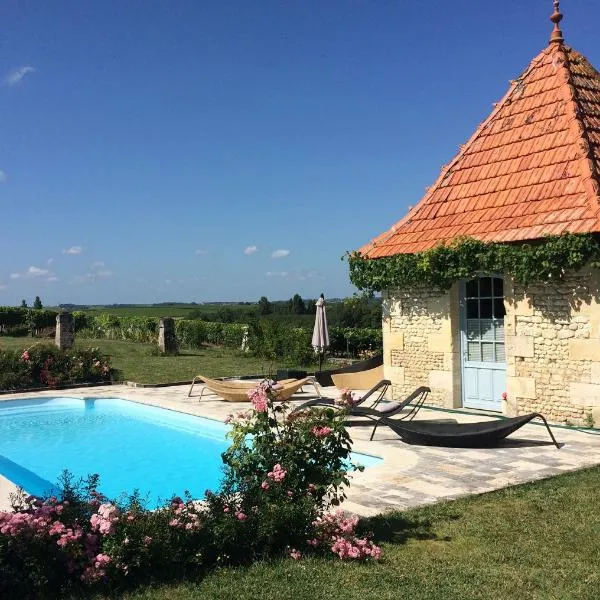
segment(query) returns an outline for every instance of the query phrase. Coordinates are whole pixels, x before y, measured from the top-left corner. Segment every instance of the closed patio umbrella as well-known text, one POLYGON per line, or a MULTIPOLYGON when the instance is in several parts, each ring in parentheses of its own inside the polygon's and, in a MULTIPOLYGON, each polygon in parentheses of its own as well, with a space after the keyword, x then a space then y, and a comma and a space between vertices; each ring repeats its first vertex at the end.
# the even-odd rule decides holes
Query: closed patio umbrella
POLYGON ((312 339, 312 345, 316 353, 319 353, 319 371, 321 370, 324 353, 329 346, 329 339, 325 304, 324 295, 322 293, 316 304, 316 313, 315 322, 312 339))

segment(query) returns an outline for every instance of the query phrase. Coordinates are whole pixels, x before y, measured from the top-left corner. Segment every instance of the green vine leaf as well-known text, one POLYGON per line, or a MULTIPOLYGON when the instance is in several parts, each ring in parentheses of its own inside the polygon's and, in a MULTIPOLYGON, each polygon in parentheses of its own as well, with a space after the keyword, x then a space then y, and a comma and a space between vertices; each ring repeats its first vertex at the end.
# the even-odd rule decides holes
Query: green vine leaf
POLYGON ((454 282, 475 277, 482 274, 502 274, 513 277, 517 283, 526 284, 538 281, 562 280, 567 271, 576 271, 587 265, 596 268, 600 268, 600 244, 595 234, 565 234, 560 236, 552 236, 533 242, 509 244, 487 243, 468 237, 457 238, 448 243, 438 245, 426 251, 413 254, 402 254, 376 259, 365 258, 357 252, 345 254, 349 264, 350 280, 359 289, 371 293, 391 288, 423 285, 440 289, 448 289, 454 282))

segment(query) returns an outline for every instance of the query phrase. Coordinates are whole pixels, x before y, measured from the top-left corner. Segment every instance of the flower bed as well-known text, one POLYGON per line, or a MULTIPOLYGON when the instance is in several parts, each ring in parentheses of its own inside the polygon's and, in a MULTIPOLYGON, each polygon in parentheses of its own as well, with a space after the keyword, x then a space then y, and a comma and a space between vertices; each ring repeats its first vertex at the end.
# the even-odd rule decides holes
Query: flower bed
POLYGON ((33 596, 41 592, 50 596, 76 592, 84 588, 119 589, 144 582, 194 576, 221 565, 246 563, 261 557, 286 555, 297 561, 308 554, 320 553, 344 560, 378 560, 381 551, 369 538, 356 533, 359 520, 340 511, 329 512, 345 498, 344 488, 350 483, 347 463, 352 443, 344 426, 344 410, 329 408, 315 408, 291 413, 285 403, 276 403, 277 385, 266 382, 249 393, 253 408, 230 416, 232 445, 223 455, 225 478, 217 493, 207 491, 202 502, 175 497, 155 511, 147 510, 136 494, 123 502, 110 501, 99 494, 97 475, 75 485, 66 473, 59 485, 63 491, 62 498, 22 498, 13 511, 0 514, 0 597, 33 596))

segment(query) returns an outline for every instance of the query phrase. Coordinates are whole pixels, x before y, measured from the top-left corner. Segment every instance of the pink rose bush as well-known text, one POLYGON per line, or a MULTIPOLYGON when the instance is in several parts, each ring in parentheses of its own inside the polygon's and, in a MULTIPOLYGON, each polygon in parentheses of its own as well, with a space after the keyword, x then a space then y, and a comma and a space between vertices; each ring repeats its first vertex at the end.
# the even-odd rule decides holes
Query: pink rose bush
MULTIPOLYGON (((243 513, 247 518, 237 525, 238 535, 243 537, 249 529, 255 528, 248 542, 255 553, 262 554, 266 547, 285 553, 297 560, 306 554, 317 552, 333 553, 345 560, 378 559, 381 551, 366 538, 355 535, 356 519, 344 519, 337 513, 330 515, 329 508, 340 504, 345 498, 344 486, 349 485, 350 473, 354 468, 348 461, 351 448, 351 440, 344 425, 345 412, 336 408, 315 408, 293 411, 287 402, 279 402, 276 387, 268 380, 247 393, 253 407, 249 414, 235 415, 230 418, 232 444, 223 456, 226 472, 221 496, 212 499, 219 504, 225 496, 235 507, 230 514, 243 513)), ((232 538, 230 552, 235 552, 232 538)))
POLYGON ((366 537, 358 537, 355 533, 355 529, 359 522, 358 517, 345 515, 344 511, 339 510, 334 513, 327 513, 313 522, 315 529, 315 536, 306 543, 315 548, 322 546, 328 548, 342 560, 360 560, 370 559, 380 560, 382 550, 366 537))
POLYGON ((38 343, 22 351, 0 350, 0 389, 11 390, 46 387, 55 388, 64 384, 106 381, 110 380, 111 374, 111 358, 103 357, 97 348, 69 350, 59 350, 56 346, 45 343, 38 343))

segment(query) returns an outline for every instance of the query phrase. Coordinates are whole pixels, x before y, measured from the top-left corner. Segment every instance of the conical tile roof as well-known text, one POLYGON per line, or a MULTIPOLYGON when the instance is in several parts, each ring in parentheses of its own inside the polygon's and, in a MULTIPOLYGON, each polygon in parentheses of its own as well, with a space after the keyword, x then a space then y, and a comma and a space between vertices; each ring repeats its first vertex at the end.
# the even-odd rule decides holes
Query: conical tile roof
POLYGON ((399 222, 359 250, 364 257, 373 258, 423 251, 458 236, 469 236, 488 242, 510 242, 538 239, 548 235, 600 232, 600 75, 584 56, 562 43, 562 33, 558 30, 549 46, 536 57, 521 76, 512 83, 508 92, 457 155, 443 170, 435 183, 417 205, 399 222))

